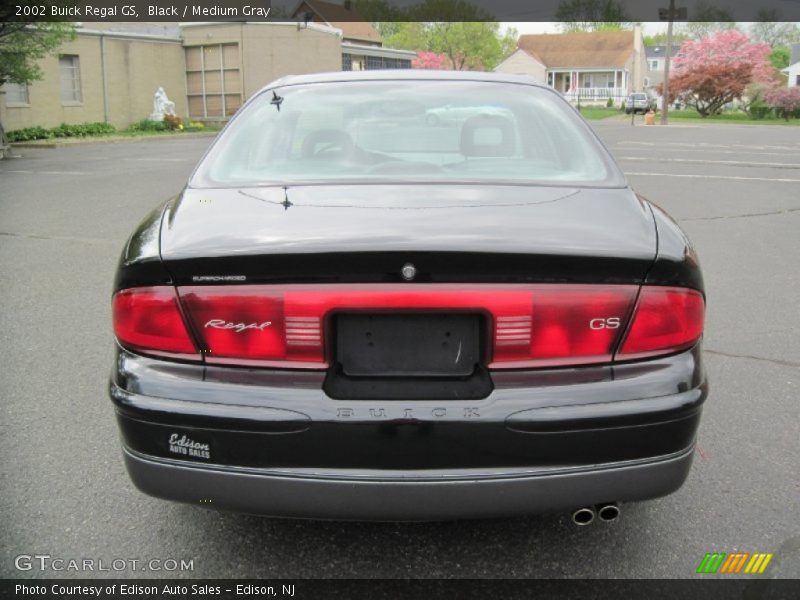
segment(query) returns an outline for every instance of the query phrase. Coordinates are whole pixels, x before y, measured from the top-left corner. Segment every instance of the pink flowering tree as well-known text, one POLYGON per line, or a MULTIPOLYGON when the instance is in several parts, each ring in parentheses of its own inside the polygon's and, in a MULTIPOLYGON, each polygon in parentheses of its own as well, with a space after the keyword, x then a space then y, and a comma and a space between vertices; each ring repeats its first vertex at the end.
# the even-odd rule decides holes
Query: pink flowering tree
POLYGON ((417 69, 440 70, 445 70, 449 68, 449 60, 445 54, 425 51, 420 51, 417 55, 411 62, 412 68, 417 69))
POLYGON ((733 67, 745 67, 750 69, 754 81, 769 83, 776 82, 776 72, 769 59, 771 49, 768 44, 751 42, 746 34, 734 29, 722 31, 700 40, 685 40, 673 61, 676 75, 691 69, 712 65, 723 65, 733 67))
POLYGON ((684 101, 689 106, 693 106, 703 117, 719 112, 725 104, 734 100, 741 100, 749 83, 758 83, 771 87, 779 81, 778 74, 769 60, 771 49, 766 43, 752 43, 747 35, 737 30, 724 30, 703 39, 684 41, 674 60, 675 69, 670 80, 670 96, 684 101))
POLYGON ((788 121, 790 117, 800 115, 800 87, 796 87, 788 88, 782 87, 773 89, 766 94, 765 98, 767 105, 776 110, 779 115, 784 117, 788 121))

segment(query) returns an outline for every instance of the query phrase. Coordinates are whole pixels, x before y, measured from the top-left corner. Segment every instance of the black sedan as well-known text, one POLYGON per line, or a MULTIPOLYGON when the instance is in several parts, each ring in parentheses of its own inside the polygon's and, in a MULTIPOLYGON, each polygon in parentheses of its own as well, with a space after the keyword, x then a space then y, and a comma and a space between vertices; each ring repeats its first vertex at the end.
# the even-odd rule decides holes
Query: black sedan
POLYGON ((116 353, 110 385, 129 475, 140 490, 162 498, 271 516, 377 520, 422 520, 516 515, 570 509, 577 524, 617 518, 620 502, 655 498, 678 490, 688 474, 707 384, 701 357, 705 299, 698 261, 686 236, 662 210, 633 192, 609 154, 581 117, 554 91, 524 78, 492 74, 390 71, 288 77, 269 85, 246 103, 205 155, 182 192, 143 219, 123 251, 112 297, 116 353))

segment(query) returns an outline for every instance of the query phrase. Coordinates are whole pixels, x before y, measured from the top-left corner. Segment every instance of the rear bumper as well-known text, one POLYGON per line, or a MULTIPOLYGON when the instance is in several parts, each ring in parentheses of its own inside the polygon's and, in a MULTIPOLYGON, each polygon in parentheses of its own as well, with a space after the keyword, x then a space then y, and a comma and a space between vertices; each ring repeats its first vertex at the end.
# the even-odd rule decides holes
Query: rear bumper
POLYGON ((689 472, 694 450, 690 448, 683 452, 656 460, 638 461, 589 469, 584 468, 485 475, 459 475, 456 471, 439 478, 412 472, 396 473, 389 479, 378 476, 357 478, 351 473, 314 475, 179 464, 175 461, 150 458, 125 450, 126 467, 133 482, 143 492, 158 497, 240 512, 281 517, 345 520, 414 521, 504 517, 568 509, 621 499, 642 500, 669 494, 681 487, 689 472))
POLYGON ((688 473, 707 387, 699 346, 678 355, 623 365, 542 371, 492 372, 494 389, 488 397, 479 400, 347 401, 329 398, 322 389, 324 373, 280 371, 184 365, 138 356, 119 349, 110 387, 131 478, 138 488, 153 496, 207 506, 272 516, 370 520, 429 520, 516 515, 573 508, 603 502, 640 500, 669 494, 681 486, 688 473))

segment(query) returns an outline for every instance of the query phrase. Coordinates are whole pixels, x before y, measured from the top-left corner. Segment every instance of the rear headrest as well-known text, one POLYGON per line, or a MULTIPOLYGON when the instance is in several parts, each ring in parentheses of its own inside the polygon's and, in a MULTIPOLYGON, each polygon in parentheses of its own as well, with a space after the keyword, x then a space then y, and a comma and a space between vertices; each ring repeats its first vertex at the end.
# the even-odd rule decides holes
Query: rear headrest
POLYGON ((478 115, 465 121, 462 127, 460 146, 460 150, 463 155, 469 157, 510 157, 515 155, 515 133, 513 124, 508 118, 498 115, 478 115))

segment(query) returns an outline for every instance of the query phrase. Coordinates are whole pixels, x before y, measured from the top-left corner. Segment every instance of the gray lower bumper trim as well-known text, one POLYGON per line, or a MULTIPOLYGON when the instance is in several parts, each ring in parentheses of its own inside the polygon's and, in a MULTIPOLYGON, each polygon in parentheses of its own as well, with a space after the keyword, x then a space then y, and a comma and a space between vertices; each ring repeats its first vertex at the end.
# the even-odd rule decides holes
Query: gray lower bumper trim
POLYGON ((640 500, 662 496, 677 490, 687 477, 693 456, 693 448, 678 456, 616 467, 526 476, 400 481, 287 476, 181 465, 154 460, 125 450, 126 466, 133 482, 143 492, 161 498, 247 513, 283 517, 346 520, 413 521, 515 516, 576 508, 603 502, 640 500))

